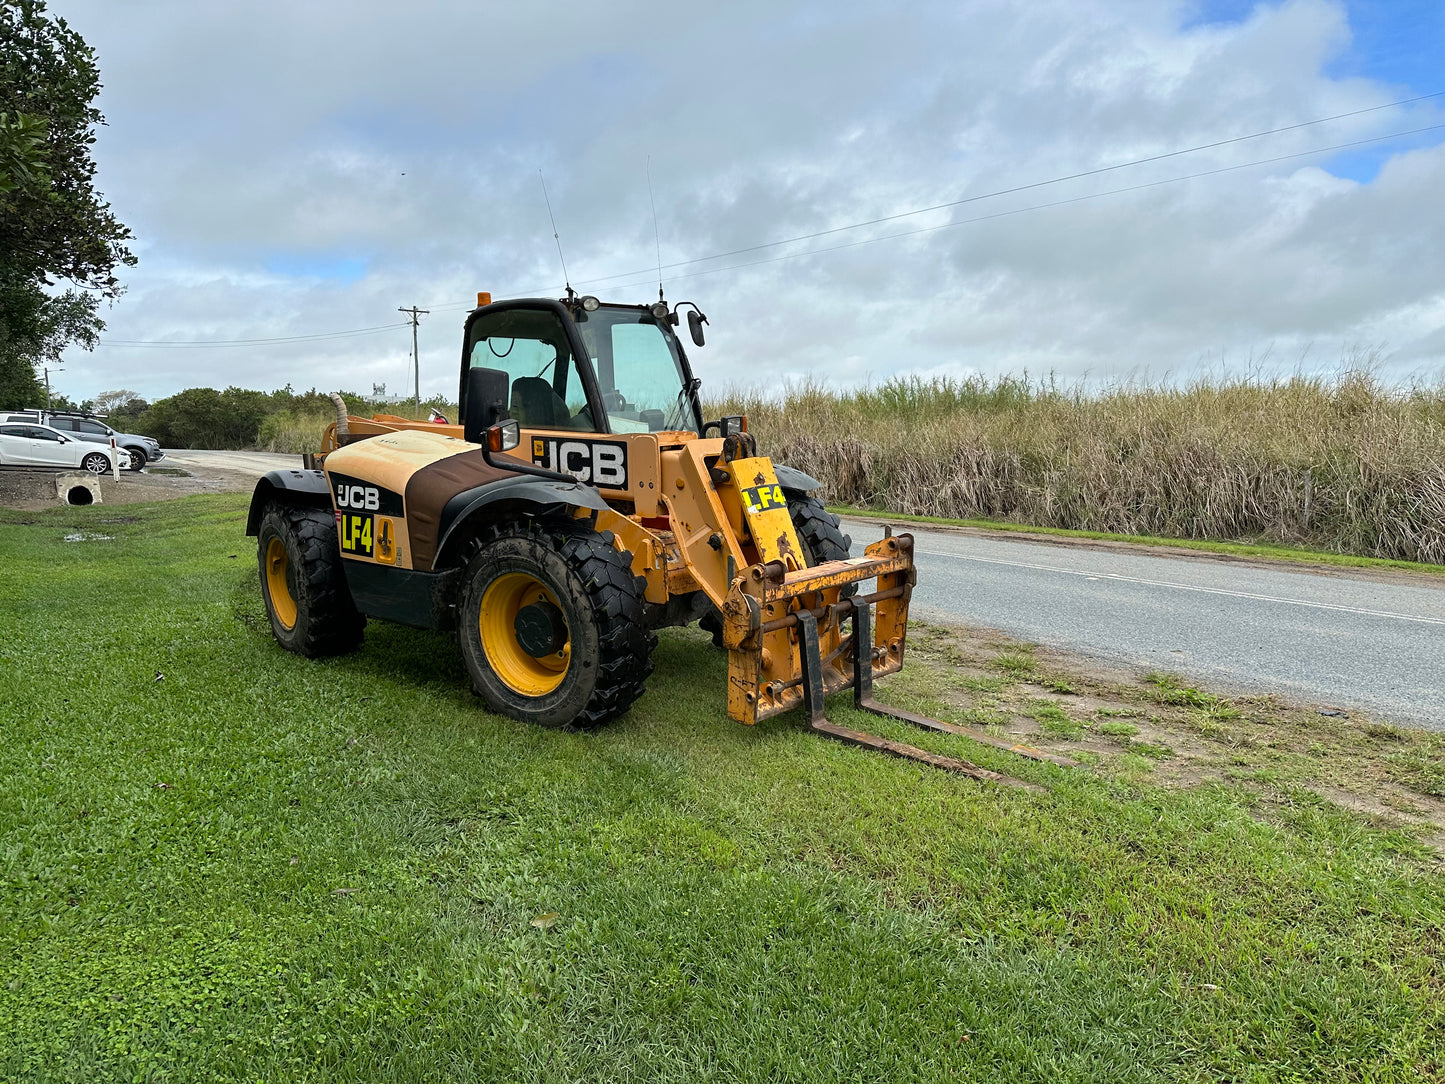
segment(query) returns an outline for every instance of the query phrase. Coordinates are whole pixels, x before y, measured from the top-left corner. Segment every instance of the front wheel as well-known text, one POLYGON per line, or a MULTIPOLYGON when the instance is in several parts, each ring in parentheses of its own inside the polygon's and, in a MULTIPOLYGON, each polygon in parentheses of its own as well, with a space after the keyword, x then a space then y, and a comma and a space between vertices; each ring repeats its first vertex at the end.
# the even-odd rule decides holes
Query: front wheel
POLYGON ((316 508, 289 506, 273 502, 264 509, 258 533, 258 557, 262 594, 275 638, 286 649, 310 658, 341 654, 354 649, 361 643, 366 618, 355 609, 342 567, 333 512, 316 508))
MULTIPOLYGON (((847 559, 850 555, 851 537, 842 532, 840 520, 825 507, 817 498, 801 494, 788 496, 787 505, 794 530, 799 540, 806 565, 812 567, 825 562, 847 559)), ((714 647, 723 647, 723 621, 720 612, 715 608, 699 620, 699 627, 710 633, 714 647)), ((857 584, 847 584, 840 591, 841 597, 852 597, 857 591, 857 584)))
POLYGON ((465 574, 459 618, 461 650, 476 691, 496 712, 549 727, 602 725, 623 714, 643 692, 655 639, 644 623, 642 589, 626 555, 613 546, 610 532, 595 533, 570 523, 549 525, 529 523, 503 526, 477 551, 465 574))
POLYGON ((126 449, 126 453, 129 458, 129 469, 133 471, 138 472, 144 468, 148 461, 147 456, 141 450, 134 448, 126 449))
POLYGON ((111 460, 103 453, 96 452, 87 454, 83 459, 81 465, 83 469, 90 473, 97 475, 108 473, 111 469, 111 460))
POLYGON ((787 499, 788 510, 796 533, 803 547, 806 564, 810 567, 826 562, 847 559, 850 555, 851 537, 843 533, 839 518, 827 510, 822 501, 812 496, 796 495, 787 499))

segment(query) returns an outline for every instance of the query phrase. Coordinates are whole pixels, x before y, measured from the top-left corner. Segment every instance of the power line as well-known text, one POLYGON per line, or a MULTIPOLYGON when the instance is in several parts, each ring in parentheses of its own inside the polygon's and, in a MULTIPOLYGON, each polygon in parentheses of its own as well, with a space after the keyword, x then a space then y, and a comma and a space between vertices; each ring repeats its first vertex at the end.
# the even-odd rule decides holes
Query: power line
MULTIPOLYGON (((657 270, 671 270, 805 241, 981 201, 1156 162, 1379 111, 1444 97, 1445 91, 1440 91, 1266 130, 1056 177, 888 215, 860 221, 796 236, 660 265, 657 270)), ((1433 130, 1440 126, 1431 126, 1349 143, 1208 171, 1157 183, 1170 183, 1234 169, 1264 164, 1392 139, 1433 130)), ((579 285, 596 285, 653 273, 649 268, 579 280, 579 285)), ((431 305, 434 310, 458 310, 472 307, 470 302, 457 303, 442 302, 431 305)), ((804 255, 856 246, 858 241, 840 246, 813 250, 793 255, 804 255)), ((943 227, 929 227, 924 230, 884 236, 907 236, 943 227)), ((729 265, 717 270, 726 270, 755 265, 755 263, 729 265)), ((520 291, 519 296, 528 296, 541 290, 520 291)), ((627 288, 638 283, 618 284, 615 288, 627 288)), ((689 278, 695 275, 680 275, 675 278, 689 278)), ((1050 203, 1038 206, 1045 207, 1059 205, 1050 203)), ((772 259, 754 263, 778 262, 772 259)), ((959 222, 978 221, 983 219, 970 219, 959 222)))
MULTIPOLYGON (((1035 189, 1151 163, 1445 96, 1445 90, 1276 128, 985 193, 783 239, 660 265, 656 270, 675 269, 779 247, 1035 189)), ((918 235, 957 226, 1080 202, 1238 170, 1373 144, 1445 128, 1445 124, 1439 124, 1268 158, 991 214, 824 247, 673 276, 682 279, 847 249, 879 241, 918 235)), ((99 340, 106 346, 194 349, 286 344, 376 334, 415 325, 415 314, 411 321, 345 331, 270 338, 227 340, 99 340)), ((580 285, 594 285, 653 273, 651 268, 579 280, 580 285)), ((422 312, 468 309, 473 304, 441 302, 422 312)), ((640 283, 618 283, 612 288, 625 289, 640 283)), ((541 290, 520 291, 518 296, 528 296, 541 290)))
POLYGON ((231 347, 280 344, 375 334, 409 326, 409 322, 400 322, 385 325, 335 332, 303 334, 292 336, 265 338, 225 340, 127 340, 104 338, 99 340, 100 344, 109 346, 195 349, 217 347, 231 347))
MULTIPOLYGON (((1393 102, 1200 145, 998 190, 800 235, 664 265, 668 270, 781 246, 893 221, 1008 195, 1209 150, 1399 106, 1445 96, 1445 90, 1393 102)), ((619 278, 630 278, 644 272, 640 270, 583 280, 583 284, 595 284, 619 278)), ((1394 134, 1379 139, 1398 138, 1394 134)))
MULTIPOLYGON (((925 227, 857 240, 835 245, 677 275, 674 279, 685 279, 837 251, 887 240, 904 238, 1035 211, 1070 205, 1104 197, 1134 192, 1165 185, 1320 154, 1349 149, 1404 136, 1445 129, 1444 123, 1383 136, 1212 169, 1185 175, 1132 185, 1039 204, 1035 204, 925 227)), ((616 285, 613 289, 624 289, 647 284, 651 279, 616 285)))

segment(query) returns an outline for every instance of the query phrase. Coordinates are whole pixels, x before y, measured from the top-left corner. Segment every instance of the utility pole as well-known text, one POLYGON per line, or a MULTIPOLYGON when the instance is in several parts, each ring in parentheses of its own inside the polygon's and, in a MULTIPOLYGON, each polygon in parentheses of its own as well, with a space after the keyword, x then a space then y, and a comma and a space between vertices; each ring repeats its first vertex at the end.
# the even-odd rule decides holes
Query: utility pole
POLYGON ((51 407, 52 399, 50 379, 50 367, 43 368, 45 382, 46 394, 46 410, 49 411, 51 407))
POLYGON ((419 361, 417 335, 417 331, 420 315, 429 314, 429 310, 421 310, 414 306, 410 308, 399 307, 398 311, 410 315, 413 332, 414 389, 415 407, 418 413, 420 405, 419 388, 419 361))

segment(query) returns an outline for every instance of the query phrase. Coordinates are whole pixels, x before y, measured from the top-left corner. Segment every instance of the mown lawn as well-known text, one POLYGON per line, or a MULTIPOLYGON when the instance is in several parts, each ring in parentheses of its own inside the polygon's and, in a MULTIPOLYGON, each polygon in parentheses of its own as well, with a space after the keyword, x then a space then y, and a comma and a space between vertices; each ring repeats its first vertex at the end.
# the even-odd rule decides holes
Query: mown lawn
MULTIPOLYGON (((1102 762, 1065 770, 945 736, 928 743, 1044 786, 1042 793, 982 784, 810 737, 792 717, 745 729, 724 715, 724 659, 695 631, 663 634, 649 693, 627 718, 596 734, 550 733, 482 713, 467 687, 455 645, 443 636, 373 624, 359 654, 313 664, 274 645, 257 600, 252 542, 243 536, 244 497, 0 515, 0 916, 0 1078, 28 1080, 547 1080, 1410 1081, 1445 1077, 1445 875, 1423 832, 1344 811, 1300 785, 1267 790, 1247 777, 1167 784, 1102 762), (114 537, 64 542, 76 529, 114 537)), ((894 695, 925 696, 950 684, 948 654, 923 650, 894 695)), ((836 721, 902 737, 838 703, 836 721)), ((1103 736, 1130 729, 1103 711, 1103 736)))

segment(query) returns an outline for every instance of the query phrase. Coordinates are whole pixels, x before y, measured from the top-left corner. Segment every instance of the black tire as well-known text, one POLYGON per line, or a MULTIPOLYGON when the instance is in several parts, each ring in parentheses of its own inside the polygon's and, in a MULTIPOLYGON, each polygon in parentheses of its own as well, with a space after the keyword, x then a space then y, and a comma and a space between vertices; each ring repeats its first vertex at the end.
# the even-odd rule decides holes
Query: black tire
POLYGON ((271 502, 264 510, 258 532, 258 558, 262 595, 275 639, 286 649, 309 658, 339 655, 353 650, 362 642, 366 620, 356 609, 342 567, 333 511, 271 502))
POLYGON ((138 472, 144 468, 148 461, 147 455, 141 450, 134 448, 124 449, 129 458, 129 470, 138 472))
POLYGON ((82 469, 96 475, 101 475, 111 471, 111 461, 104 453, 94 452, 84 456, 81 463, 82 469))
POLYGON ((810 567, 829 561, 843 560, 850 557, 851 537, 843 533, 838 517, 829 512, 819 499, 809 496, 796 494, 788 497, 788 508, 795 531, 803 547, 806 563, 810 567))
POLYGON ((476 692, 498 713, 548 727, 599 727, 625 713, 644 690, 656 638, 644 624, 643 579, 632 574, 630 556, 614 547, 612 532, 596 533, 570 522, 545 524, 532 521, 500 525, 481 545, 464 573, 459 616, 459 641, 476 692), (546 614, 545 634, 532 633, 532 644, 525 644, 521 609, 546 614))

